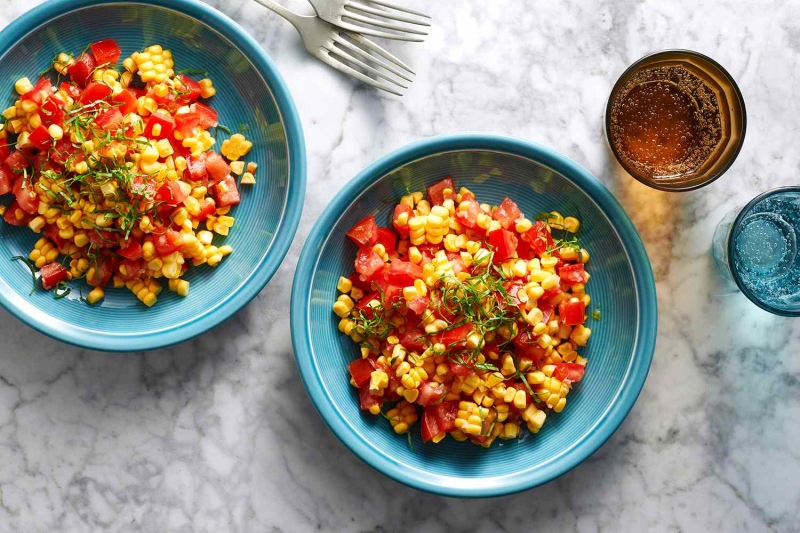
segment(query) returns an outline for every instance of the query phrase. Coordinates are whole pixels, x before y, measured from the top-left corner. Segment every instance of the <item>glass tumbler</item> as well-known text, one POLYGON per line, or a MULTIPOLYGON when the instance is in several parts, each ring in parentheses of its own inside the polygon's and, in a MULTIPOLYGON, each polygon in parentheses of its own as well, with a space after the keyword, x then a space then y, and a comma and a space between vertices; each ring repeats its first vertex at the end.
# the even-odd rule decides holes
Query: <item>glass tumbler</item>
POLYGON ((718 224, 713 239, 712 250, 716 265, 722 276, 730 280, 754 303, 766 311, 783 316, 800 316, 800 257, 798 253, 798 240, 800 236, 800 187, 783 187, 766 192, 756 197, 746 205, 730 211, 718 224))

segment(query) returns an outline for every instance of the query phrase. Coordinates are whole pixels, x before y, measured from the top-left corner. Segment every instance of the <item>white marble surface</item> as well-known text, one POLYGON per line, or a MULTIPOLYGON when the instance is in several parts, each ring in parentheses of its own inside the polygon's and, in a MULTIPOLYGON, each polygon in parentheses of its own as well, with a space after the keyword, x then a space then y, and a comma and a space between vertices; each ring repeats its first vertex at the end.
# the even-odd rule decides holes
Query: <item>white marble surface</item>
MULTIPOLYGON (((42 336, 0 312, 0 531, 40 532, 63 531, 434 531, 800 531, 800 428, 800 321, 768 316, 740 295, 718 296, 708 248, 714 227, 725 212, 768 188, 796 183, 800 159, 800 3, 787 1, 537 0, 405 1, 435 16, 433 33, 425 44, 391 46, 417 69, 418 79, 403 99, 388 98, 356 84, 306 55, 290 25, 249 0, 211 1, 247 28, 267 49, 285 75, 302 117, 310 159, 306 209, 294 246, 275 278, 257 299, 228 323, 189 343, 153 353, 101 354, 72 348, 42 336), (429 496, 392 482, 356 459, 333 436, 310 405, 292 357, 287 309, 294 266, 308 231, 333 192, 373 159, 410 141, 435 134, 468 130, 509 133, 546 144, 580 161, 614 191, 638 226, 653 261, 659 292, 660 322, 655 361, 640 400, 615 436, 587 462, 545 487, 514 496, 486 501, 461 501, 429 496), (744 149, 728 175, 706 189, 677 196, 652 191, 621 174, 610 160, 602 138, 601 116, 610 87, 624 67, 645 53, 669 47, 693 48, 719 60, 739 81, 748 106, 748 131, 744 149)), ((1 0, 0 27, 38 2, 34 0, 1 0)))

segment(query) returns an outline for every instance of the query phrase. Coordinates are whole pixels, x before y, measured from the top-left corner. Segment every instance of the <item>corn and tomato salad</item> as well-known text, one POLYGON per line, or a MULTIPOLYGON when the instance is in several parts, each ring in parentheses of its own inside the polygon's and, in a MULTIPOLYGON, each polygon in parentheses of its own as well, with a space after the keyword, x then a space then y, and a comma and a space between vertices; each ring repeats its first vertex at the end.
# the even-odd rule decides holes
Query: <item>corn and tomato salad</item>
POLYGON ((541 214, 529 220, 510 197, 493 207, 480 203, 466 187, 458 190, 450 177, 427 188, 427 199, 422 192, 409 193, 395 206, 390 227, 379 227, 374 216, 365 217, 346 234, 359 247, 353 274, 338 279, 339 296, 332 309, 339 318, 338 329, 360 345, 361 357, 348 365, 351 384, 358 389, 361 409, 387 418, 396 433, 406 433, 419 421, 423 442, 439 442, 447 436, 488 447, 497 439, 518 439, 524 427, 537 434, 549 414, 562 412, 573 384, 582 379, 587 361, 577 350, 586 345, 592 331, 584 325, 590 298, 585 289, 590 277, 585 268, 590 254, 577 243, 580 220, 554 212, 541 214))
POLYGON ((253 145, 240 133, 223 140, 219 153, 211 149, 217 142, 211 131, 219 132, 218 115, 205 101, 217 94, 211 79, 196 80, 175 70, 173 55, 157 43, 127 57, 116 67, 123 53, 113 39, 93 43, 76 57, 63 51, 53 58, 53 73, 44 73, 34 84, 26 77, 15 81, 16 102, 1 112, 4 121, 0 126, 0 195, 13 194, 14 199, 2 212, 6 225, 25 226, 41 236, 27 258, 22 257, 45 289, 53 289, 57 297, 65 296, 67 280, 83 278, 92 288, 85 300, 92 305, 103 299, 106 286, 126 287, 147 307, 155 305, 164 278, 169 289, 183 297, 189 293, 189 282, 182 277, 190 265, 216 267, 233 249, 228 245, 214 245, 215 235, 226 236, 236 222, 229 210, 241 201, 236 175, 241 176, 240 184, 254 184, 256 164, 243 161, 253 145))

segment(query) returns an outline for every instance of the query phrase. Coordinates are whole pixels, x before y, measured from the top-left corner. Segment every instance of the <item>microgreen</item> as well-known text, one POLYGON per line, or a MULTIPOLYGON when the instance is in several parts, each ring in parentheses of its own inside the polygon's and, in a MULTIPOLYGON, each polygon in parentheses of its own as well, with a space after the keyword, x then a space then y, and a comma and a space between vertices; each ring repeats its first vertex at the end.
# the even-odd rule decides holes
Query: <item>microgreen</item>
POLYGON ((29 269, 31 273, 32 279, 32 288, 29 295, 34 293, 37 287, 36 268, 35 264, 28 258, 23 256, 13 256, 10 260, 17 260, 23 262, 29 269))

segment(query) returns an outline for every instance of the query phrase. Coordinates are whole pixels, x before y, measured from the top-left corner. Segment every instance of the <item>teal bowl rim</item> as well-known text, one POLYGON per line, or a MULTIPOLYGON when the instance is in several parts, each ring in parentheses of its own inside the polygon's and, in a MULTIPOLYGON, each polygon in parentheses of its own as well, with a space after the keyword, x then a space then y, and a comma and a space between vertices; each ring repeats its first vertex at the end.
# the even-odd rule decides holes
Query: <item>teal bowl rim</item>
POLYGON ((657 329, 657 302, 654 276, 645 248, 632 222, 619 203, 605 186, 587 170, 571 159, 547 147, 514 137, 491 134, 469 133, 430 137, 397 149, 366 167, 336 195, 316 222, 304 245, 296 270, 291 301, 291 334, 295 357, 305 387, 317 411, 339 440, 352 452, 378 471, 408 486, 443 496, 471 498, 494 497, 523 491, 545 483, 569 471, 598 450, 619 427, 633 406, 644 385, 654 353, 657 329), (312 280, 317 267, 321 250, 331 236, 330 230, 357 197, 371 185, 393 170, 418 159, 439 153, 459 150, 487 150, 512 154, 540 162, 569 179, 595 202, 615 228, 626 251, 633 271, 638 305, 638 327, 634 353, 624 382, 614 401, 586 435, 565 453, 560 454, 543 466, 507 476, 502 484, 466 489, 445 482, 447 478, 434 475, 419 476, 407 473, 400 465, 389 462, 369 444, 357 436, 349 422, 333 405, 313 356, 308 331, 312 280))
POLYGON ((21 15, 0 32, 0 50, 9 50, 26 36, 54 18, 79 9, 101 5, 140 4, 161 7, 191 16, 220 34, 236 46, 252 63, 270 88, 286 131, 289 160, 289 188, 283 214, 270 247, 271 251, 254 269, 251 277, 243 281, 238 290, 212 312, 181 328, 142 334, 129 334, 97 339, 87 332, 57 329, 43 320, 29 316, 10 303, 6 295, 0 294, 0 305, 21 321, 36 330, 57 340, 88 349, 118 352, 145 351, 168 346, 189 340, 217 326, 235 314, 260 293, 278 269, 290 247, 298 227, 303 207, 306 187, 306 152, 301 122, 288 88, 272 59, 255 39, 233 20, 217 10, 197 0, 50 0, 21 15))

